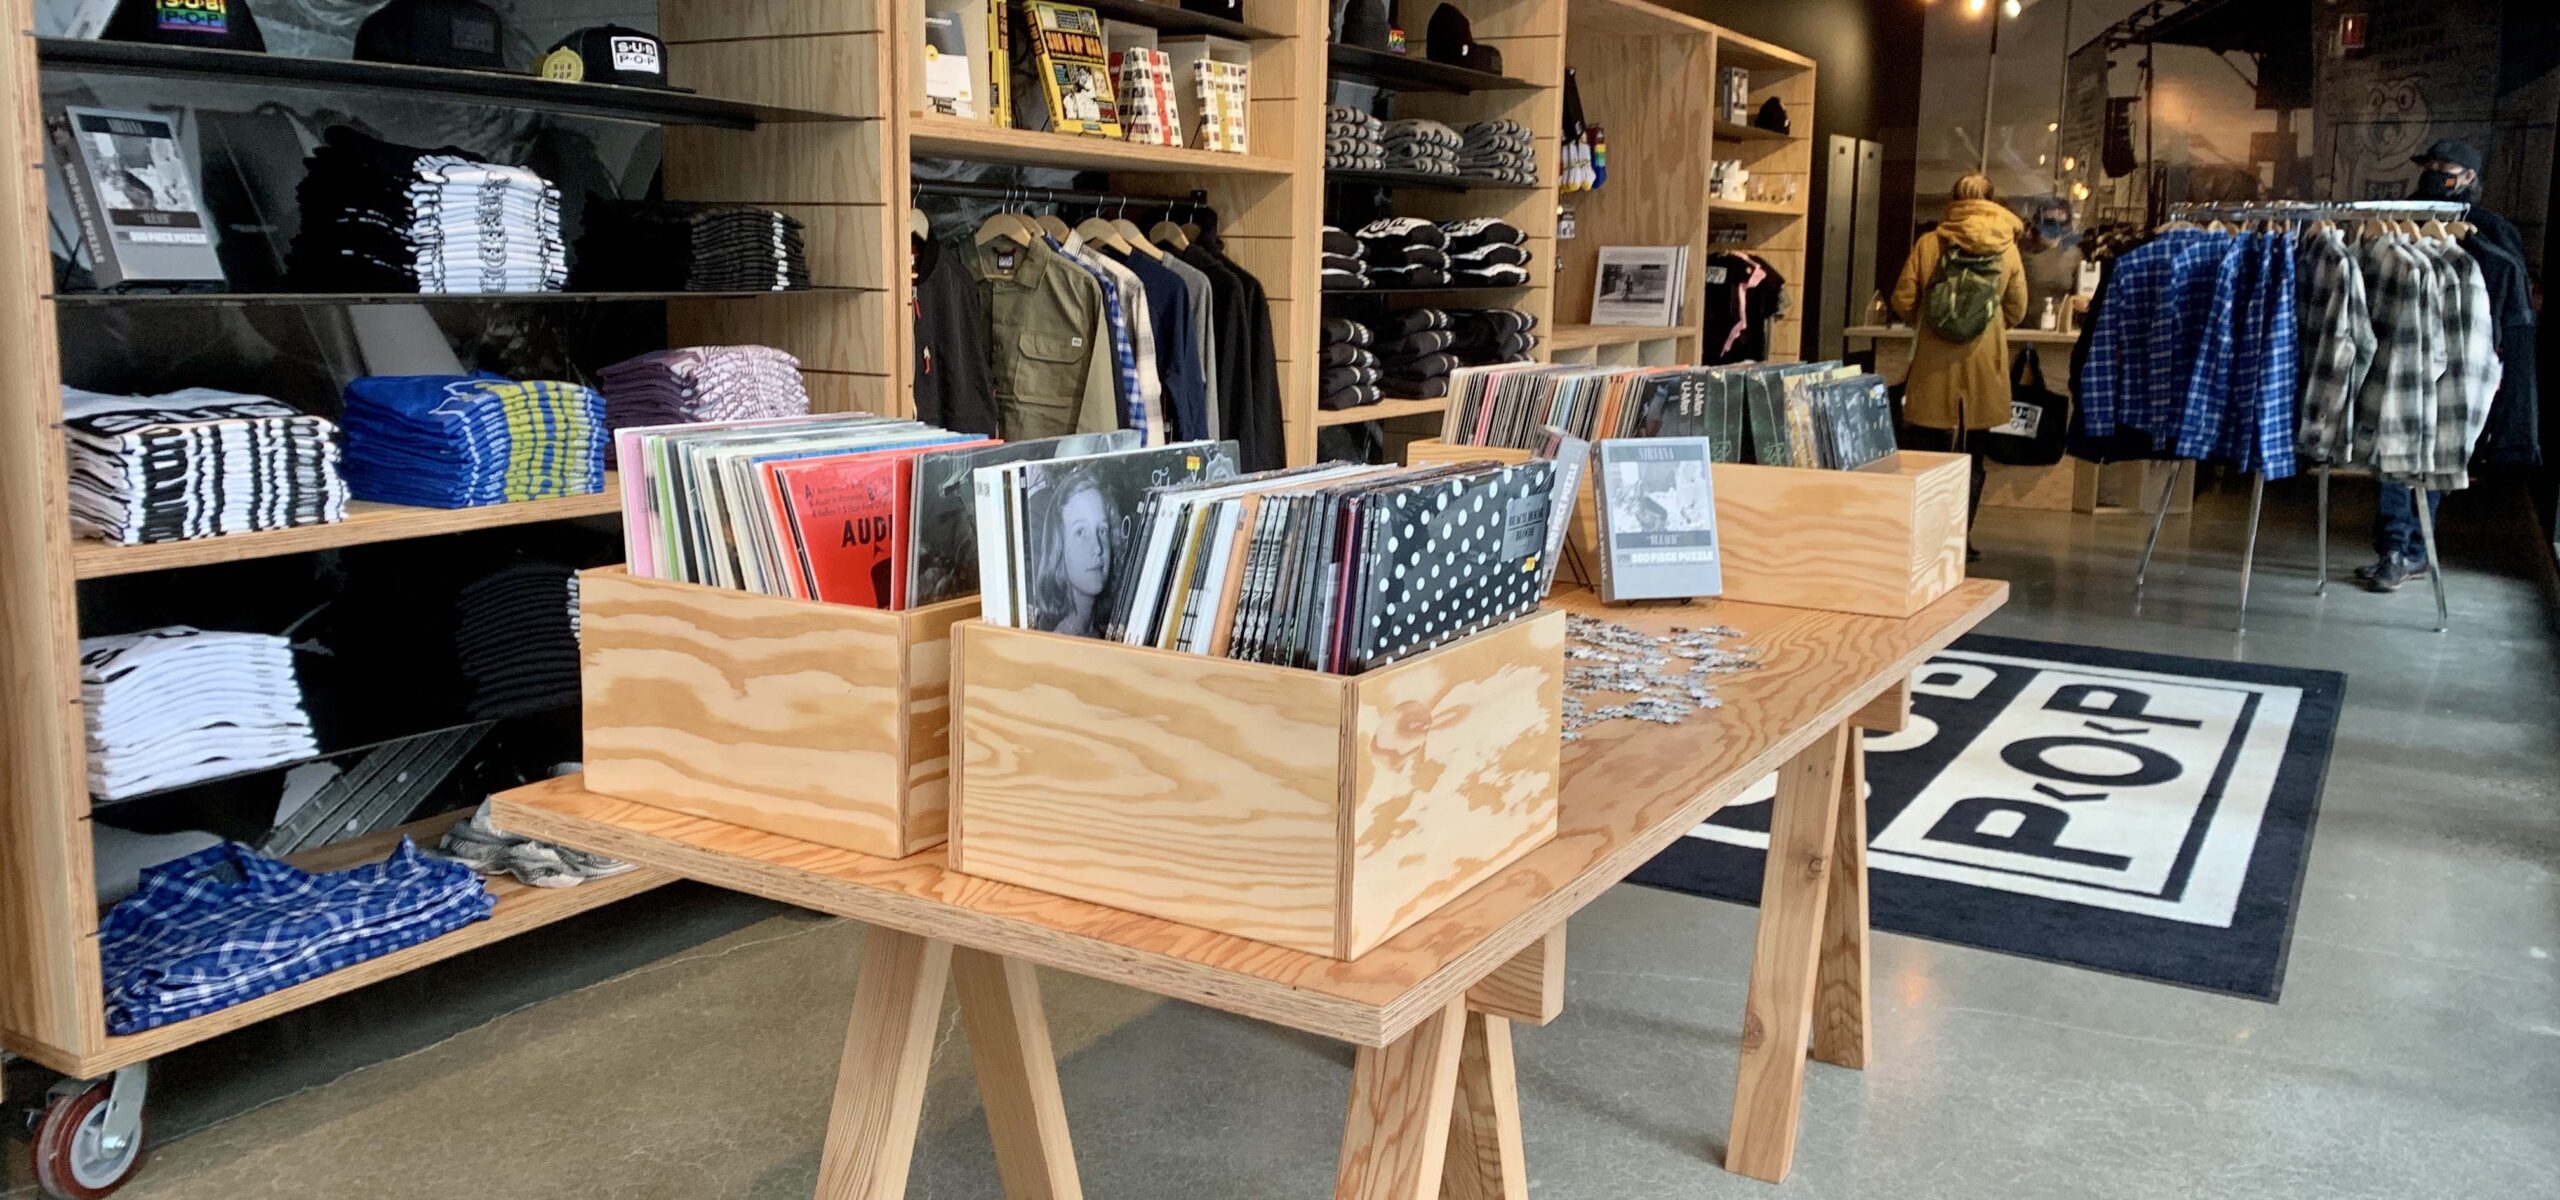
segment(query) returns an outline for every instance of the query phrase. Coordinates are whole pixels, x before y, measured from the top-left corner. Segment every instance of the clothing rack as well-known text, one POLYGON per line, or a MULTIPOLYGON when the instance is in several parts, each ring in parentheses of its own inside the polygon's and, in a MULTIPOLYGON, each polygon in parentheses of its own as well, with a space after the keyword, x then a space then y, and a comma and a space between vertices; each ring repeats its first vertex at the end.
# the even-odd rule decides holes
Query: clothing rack
MULTIPOLYGON (((2400 201, 2303 202, 2279 201, 2184 203, 2171 206, 2171 220, 2215 220, 2296 223, 2320 220, 2411 219, 2458 219, 2467 214, 2470 206, 2459 201, 2400 201)), ((2413 489, 2413 502, 2422 537, 2437 611, 2436 633, 2449 630, 2449 606, 2433 519, 2424 488, 2413 489)), ((2264 473, 2253 473, 2250 517, 2241 570, 2236 632, 2245 633, 2263 505, 2264 473)), ((2317 482, 2317 596, 2324 596, 2329 582, 2329 525, 2332 466, 2324 463, 2313 467, 2317 482)), ((2140 599, 2179 478, 2192 464, 2181 461, 2172 465, 2136 575, 2136 599, 2140 599)))

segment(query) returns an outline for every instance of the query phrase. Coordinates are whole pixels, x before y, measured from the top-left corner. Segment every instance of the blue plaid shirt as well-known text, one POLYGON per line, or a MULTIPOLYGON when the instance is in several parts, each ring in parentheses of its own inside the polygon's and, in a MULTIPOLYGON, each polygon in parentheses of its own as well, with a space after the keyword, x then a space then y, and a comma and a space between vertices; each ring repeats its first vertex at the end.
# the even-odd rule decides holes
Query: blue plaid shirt
POLYGON ((123 1035, 214 1012, 433 938, 487 917, 496 901, 469 868, 458 862, 428 858, 405 838, 386 861, 316 876, 232 842, 144 870, 138 890, 111 910, 99 929, 108 1032, 123 1035))
POLYGON ((2294 474, 2300 376, 2293 251, 2289 234, 2218 235, 2199 231, 2172 231, 2123 256, 2115 266, 2082 374, 2078 404, 2083 435, 2103 439, 2128 431, 2146 436, 2155 452, 2174 458, 2226 461, 2280 479, 2294 474))

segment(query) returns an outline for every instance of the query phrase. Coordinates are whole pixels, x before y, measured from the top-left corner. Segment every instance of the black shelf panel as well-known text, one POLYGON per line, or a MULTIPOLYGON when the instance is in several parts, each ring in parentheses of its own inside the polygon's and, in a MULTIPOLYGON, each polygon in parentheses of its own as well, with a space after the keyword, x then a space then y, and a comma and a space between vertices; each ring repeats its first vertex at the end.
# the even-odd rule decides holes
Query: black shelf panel
POLYGON ((1541 86, 1524 80, 1447 65, 1416 55, 1403 55, 1333 42, 1327 47, 1331 76, 1373 83, 1392 89, 1470 94, 1478 91, 1535 90, 1541 86))
POLYGON ((1244 40, 1275 39, 1285 35, 1241 22, 1187 10, 1172 3, 1151 3, 1146 0, 1077 0, 1085 7, 1092 8, 1105 20, 1119 20, 1152 27, 1165 34, 1205 34, 1244 40))
POLYGON ((267 53, 60 38, 37 38, 38 59, 46 68, 82 72, 127 74, 238 85, 397 92, 425 98, 662 125, 693 125, 744 130, 766 122, 803 122, 841 119, 828 115, 711 98, 684 91, 552 80, 525 74, 286 56, 267 53))
POLYGON ((1422 172, 1382 169, 1327 169, 1326 183, 1342 185, 1435 190, 1454 192, 1465 192, 1479 186, 1489 187, 1501 186, 1490 181, 1472 180, 1466 177, 1422 172))
POLYGON ((755 298, 816 293, 851 293, 862 288, 820 287, 785 291, 546 292, 443 294, 369 292, 365 293, 89 292, 51 294, 48 298, 60 304, 98 306, 317 306, 322 305, 596 303, 755 298))

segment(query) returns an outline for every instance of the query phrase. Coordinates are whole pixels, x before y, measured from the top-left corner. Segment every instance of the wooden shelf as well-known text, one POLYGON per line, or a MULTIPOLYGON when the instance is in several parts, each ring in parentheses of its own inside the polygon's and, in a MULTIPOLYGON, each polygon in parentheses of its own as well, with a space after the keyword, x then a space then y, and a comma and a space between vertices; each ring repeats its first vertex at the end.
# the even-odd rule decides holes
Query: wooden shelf
MULTIPOLYGON (((433 939, 213 1013, 130 1035, 104 1037, 102 1052, 82 1062, 82 1073, 93 1076, 146 1060, 215 1035, 225 1033, 608 904, 672 882, 672 875, 641 869, 567 888, 535 888, 504 877, 486 883, 497 904, 488 918, 433 939)), ((469 814, 467 809, 417 822, 384 833, 325 846, 286 860, 311 871, 340 870, 385 857, 403 834, 414 837, 423 848, 431 848, 444 832, 469 814)))
POLYGON ((1800 218, 1805 215, 1801 202, 1787 203, 1764 201, 1710 199, 1709 204, 1710 214, 1736 213, 1750 215, 1800 218))
POLYGON ((182 541, 120 546, 91 541, 74 542, 72 554, 75 576, 86 579, 152 572, 549 521, 619 514, 620 488, 610 472, 602 490, 596 494, 457 509, 422 508, 351 500, 346 519, 339 523, 182 541))
POLYGON ((746 130, 767 122, 833 121, 837 116, 704 97, 688 91, 554 80, 529 74, 300 57, 269 53, 64 38, 37 38, 38 59, 45 67, 66 72, 128 74, 199 83, 391 93, 471 105, 504 107, 660 125, 693 125, 746 130))
POLYGON ((853 293, 863 288, 817 287, 781 291, 535 292, 485 293, 298 292, 243 293, 227 292, 70 292, 47 295, 47 299, 63 305, 96 306, 298 306, 457 304, 501 305, 505 304, 601 303, 755 299, 823 293, 853 293))
POLYGON ((1801 141, 1806 139, 1797 135, 1768 130, 1752 125, 1719 120, 1715 125, 1715 137, 1718 141, 1739 142, 1780 142, 1801 141))
POLYGON ((1318 410, 1313 421, 1319 428, 1446 412, 1448 401, 1446 397, 1433 399, 1387 399, 1373 405, 1337 410, 1318 410))
MULTIPOLYGON (((1720 66, 1739 66, 1757 73, 1767 73, 1774 77, 1812 69, 1816 65, 1813 59, 1768 42, 1743 36, 1720 28, 1717 32, 1717 54, 1720 66)), ((1765 81, 1755 78, 1755 89, 1765 81)))
POLYGON ((1677 12, 1644 0, 1572 0, 1567 7, 1568 32, 1570 36, 1679 37, 1713 36, 1717 27, 1701 18, 1677 12))
POLYGON ((1465 95, 1481 91, 1539 90, 1541 85, 1521 79, 1467 69, 1432 61, 1419 52, 1399 54, 1338 43, 1328 43, 1328 63, 1332 77, 1370 83, 1391 89, 1440 92, 1465 95))
POLYGON ((985 123, 920 113, 911 117, 910 153, 914 155, 1080 170, 1136 172, 1235 174, 1286 174, 1292 169, 1288 160, 1256 154, 1235 154, 1187 148, 1157 146, 1114 139, 999 127, 985 123))
POLYGON ((1206 34, 1243 40, 1277 39, 1286 35, 1246 23, 1183 9, 1173 0, 1077 0, 1085 7, 1092 8, 1104 19, 1148 26, 1170 35, 1206 34))
POLYGON ((1699 336, 1699 326, 1619 326, 1559 324, 1547 339, 1548 348, 1555 350, 1564 350, 1632 344, 1699 336))

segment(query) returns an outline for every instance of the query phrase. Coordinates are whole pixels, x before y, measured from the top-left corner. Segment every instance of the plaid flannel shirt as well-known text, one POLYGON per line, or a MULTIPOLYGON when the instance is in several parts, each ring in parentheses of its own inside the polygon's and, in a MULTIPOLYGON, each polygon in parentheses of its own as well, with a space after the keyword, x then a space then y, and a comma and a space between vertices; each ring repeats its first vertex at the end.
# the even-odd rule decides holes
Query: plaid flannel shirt
POLYGON ((2356 399, 2376 354, 2374 328, 2362 269, 2339 228, 2323 227, 2304 235, 2299 254, 2299 309, 2303 352, 2302 387, 2297 444, 2300 456, 2316 464, 2346 463, 2353 459, 2352 437, 2356 399))
POLYGON ((2437 385, 2446 369, 2442 296, 2435 270, 2408 237, 2382 234, 2365 240, 2361 253, 2376 341, 2375 356, 2356 401, 2354 433, 2357 456, 2369 460, 2383 480, 2424 482, 2433 472, 2433 442, 2437 385))
POLYGON ((2484 274, 2475 259, 2452 242, 2430 240, 2419 243, 2422 252, 2432 257, 2441 284, 2445 321, 2446 372, 2437 382, 2432 451, 2433 473, 2426 485, 2432 490, 2453 491, 2467 488, 2469 458, 2485 426, 2503 377, 2493 307, 2484 274))
POLYGON ((216 1011, 424 941, 487 917, 495 900, 470 869, 458 862, 428 858, 405 838, 387 860, 341 872, 316 876, 232 842, 142 871, 139 889, 114 907, 98 928, 108 1031, 121 1036, 216 1011))
POLYGON ((2239 418, 2234 410, 2235 386, 2247 360, 2243 344, 2250 321, 2243 302, 2255 289, 2260 265, 2250 236, 2211 235, 2209 240, 2218 254, 2211 275, 2210 297, 2203 308, 2190 310, 2186 319, 2201 325, 2202 335, 2193 358, 2172 363, 2172 370, 2184 372, 2177 390, 2160 397, 2168 418, 2168 448, 2175 458, 2205 461, 2219 457, 2229 444, 2224 431, 2239 418))
POLYGON ((2125 254, 2116 262, 2082 373, 2078 401, 2082 432, 2090 438, 2108 438, 2128 429, 2148 435, 2158 450, 2178 434, 2177 422, 2209 331, 2228 239, 2198 231, 2171 231, 2125 254))
POLYGON ((2297 474, 2296 444, 2299 424, 2300 350, 2295 249, 2290 233, 2253 234, 2245 254, 2255 259, 2254 281, 2243 297, 2239 352, 2230 386, 2232 407, 2217 457, 2275 481, 2297 474))

